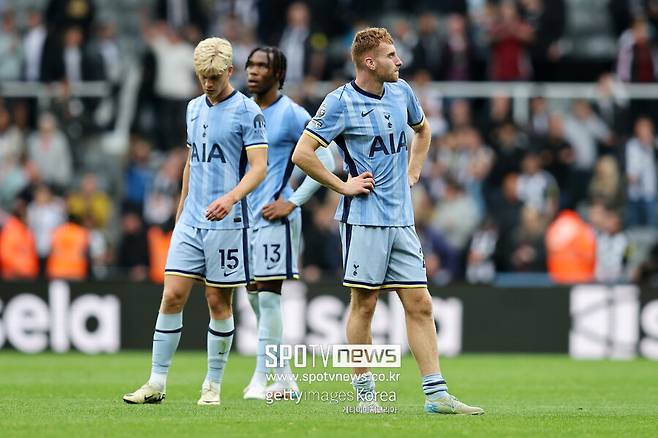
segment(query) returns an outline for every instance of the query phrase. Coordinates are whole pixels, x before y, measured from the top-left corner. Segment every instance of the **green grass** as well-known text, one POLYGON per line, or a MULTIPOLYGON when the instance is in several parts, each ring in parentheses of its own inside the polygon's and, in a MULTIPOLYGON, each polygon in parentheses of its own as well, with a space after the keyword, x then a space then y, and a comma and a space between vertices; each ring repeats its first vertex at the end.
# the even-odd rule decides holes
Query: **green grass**
MULTIPOLYGON (((341 438, 351 436, 497 436, 658 436, 658 364, 644 360, 626 361, 573 361, 563 356, 525 355, 467 355, 443 361, 442 366, 452 392, 466 402, 482 406, 487 414, 480 417, 435 416, 423 413, 419 376, 412 358, 403 358, 400 382, 379 383, 378 390, 395 391, 398 413, 375 416, 342 413, 346 404, 304 400, 297 405, 289 401, 267 405, 263 402, 241 400, 242 390, 250 378, 255 359, 231 355, 222 388, 222 406, 216 407, 195 405, 205 370, 205 353, 178 352, 170 373, 167 398, 161 405, 124 405, 121 395, 138 387, 146 380, 151 356, 144 352, 94 356, 41 354, 32 356, 4 351, 0 353, 0 436, 170 436, 174 435, 226 437, 239 436, 329 436, 341 438)), ((325 391, 350 391, 349 383, 316 383, 303 385, 302 390, 325 391)))

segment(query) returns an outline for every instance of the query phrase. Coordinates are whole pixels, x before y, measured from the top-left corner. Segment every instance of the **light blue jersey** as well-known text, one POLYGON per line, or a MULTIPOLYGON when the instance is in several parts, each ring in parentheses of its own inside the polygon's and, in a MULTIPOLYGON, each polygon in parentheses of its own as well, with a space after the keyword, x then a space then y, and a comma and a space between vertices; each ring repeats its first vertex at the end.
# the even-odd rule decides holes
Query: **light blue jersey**
POLYGON ((375 189, 368 195, 353 197, 342 197, 336 213, 336 219, 347 224, 374 226, 413 226, 414 218, 408 180, 408 147, 412 139, 412 134, 409 128, 421 125, 424 121, 424 114, 412 89, 403 79, 396 81, 384 83, 384 92, 381 97, 362 90, 353 81, 335 90, 327 96, 314 117, 308 124, 304 132, 326 146, 333 140, 337 143, 343 156, 347 171, 354 177, 368 170, 374 175, 375 189))
MULTIPOLYGON (((268 172, 265 179, 248 197, 251 210, 251 221, 253 229, 271 225, 262 215, 262 210, 265 205, 275 200, 282 195, 286 200, 290 199, 293 192, 288 183, 294 167, 291 159, 294 148, 306 125, 311 118, 306 110, 284 95, 280 95, 278 99, 262 111, 268 127, 267 132, 269 147, 268 152, 268 172)), ((299 209, 295 209, 290 217, 301 214, 299 209)))
POLYGON ((236 91, 217 104, 212 105, 205 95, 196 98, 189 102, 186 115, 187 129, 187 144, 191 149, 189 183, 188 191, 180 221, 189 226, 206 229, 240 229, 249 227, 249 210, 246 198, 234 205, 230 213, 220 221, 210 221, 205 218, 206 209, 213 201, 232 190, 243 177, 248 164, 246 151, 251 148, 267 148, 267 139, 265 127, 265 119, 257 104, 240 92, 236 91))

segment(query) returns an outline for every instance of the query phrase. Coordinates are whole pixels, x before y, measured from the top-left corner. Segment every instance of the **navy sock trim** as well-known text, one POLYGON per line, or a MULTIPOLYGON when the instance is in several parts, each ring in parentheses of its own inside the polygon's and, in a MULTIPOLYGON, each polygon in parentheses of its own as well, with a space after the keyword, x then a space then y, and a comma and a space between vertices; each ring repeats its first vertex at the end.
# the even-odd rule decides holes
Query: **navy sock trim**
POLYGON ((231 336, 235 333, 235 329, 232 330, 228 332, 219 332, 214 330, 209 327, 208 330, 208 332, 215 336, 223 337, 227 337, 231 336))
POLYGON ((177 329, 169 330, 155 329, 156 332, 168 334, 174 333, 178 333, 182 332, 182 327, 181 327, 177 329))

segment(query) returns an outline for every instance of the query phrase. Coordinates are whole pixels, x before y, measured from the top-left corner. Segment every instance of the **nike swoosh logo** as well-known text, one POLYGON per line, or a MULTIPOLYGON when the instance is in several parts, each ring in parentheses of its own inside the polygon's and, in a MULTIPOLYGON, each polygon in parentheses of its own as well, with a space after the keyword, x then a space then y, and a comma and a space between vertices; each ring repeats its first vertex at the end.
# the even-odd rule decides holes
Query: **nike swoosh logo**
POLYGON ((199 118, 199 116, 197 116, 193 118, 190 120, 193 121, 199 118))
POLYGON ((226 351, 222 352, 218 352, 219 355, 223 355, 226 354, 226 351))
POLYGON ((362 117, 365 117, 366 116, 374 110, 374 108, 370 109, 369 111, 365 112, 362 111, 361 114, 362 117))
POLYGON ((266 269, 269 270, 270 270, 276 267, 276 265, 271 265, 273 266, 266 266, 266 269))
POLYGON ((237 272, 237 270, 235 270, 228 272, 224 272, 224 277, 227 277, 237 272))

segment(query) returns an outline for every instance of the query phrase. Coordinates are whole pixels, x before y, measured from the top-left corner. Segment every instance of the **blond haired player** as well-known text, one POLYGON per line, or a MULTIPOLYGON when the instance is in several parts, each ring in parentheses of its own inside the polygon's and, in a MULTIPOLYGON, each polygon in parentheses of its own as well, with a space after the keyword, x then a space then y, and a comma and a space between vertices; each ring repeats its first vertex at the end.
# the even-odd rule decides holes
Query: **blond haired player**
POLYGON ((246 197, 265 178, 267 170, 267 141, 263 114, 255 102, 234 89, 229 80, 233 71, 232 60, 232 48, 229 42, 220 38, 209 38, 200 42, 194 51, 194 67, 204 93, 189 102, 186 113, 188 157, 184 171, 181 198, 167 260, 163 295, 155 327, 151 374, 148 382, 134 392, 124 395, 123 400, 131 404, 158 403, 165 399, 167 374, 181 335, 183 325, 182 312, 195 280, 205 283, 205 293, 210 313, 210 319, 207 337, 208 370, 201 389, 200 405, 220 405, 220 386, 233 338, 232 294, 234 286, 247 285, 251 279, 249 248, 249 214, 246 197))

